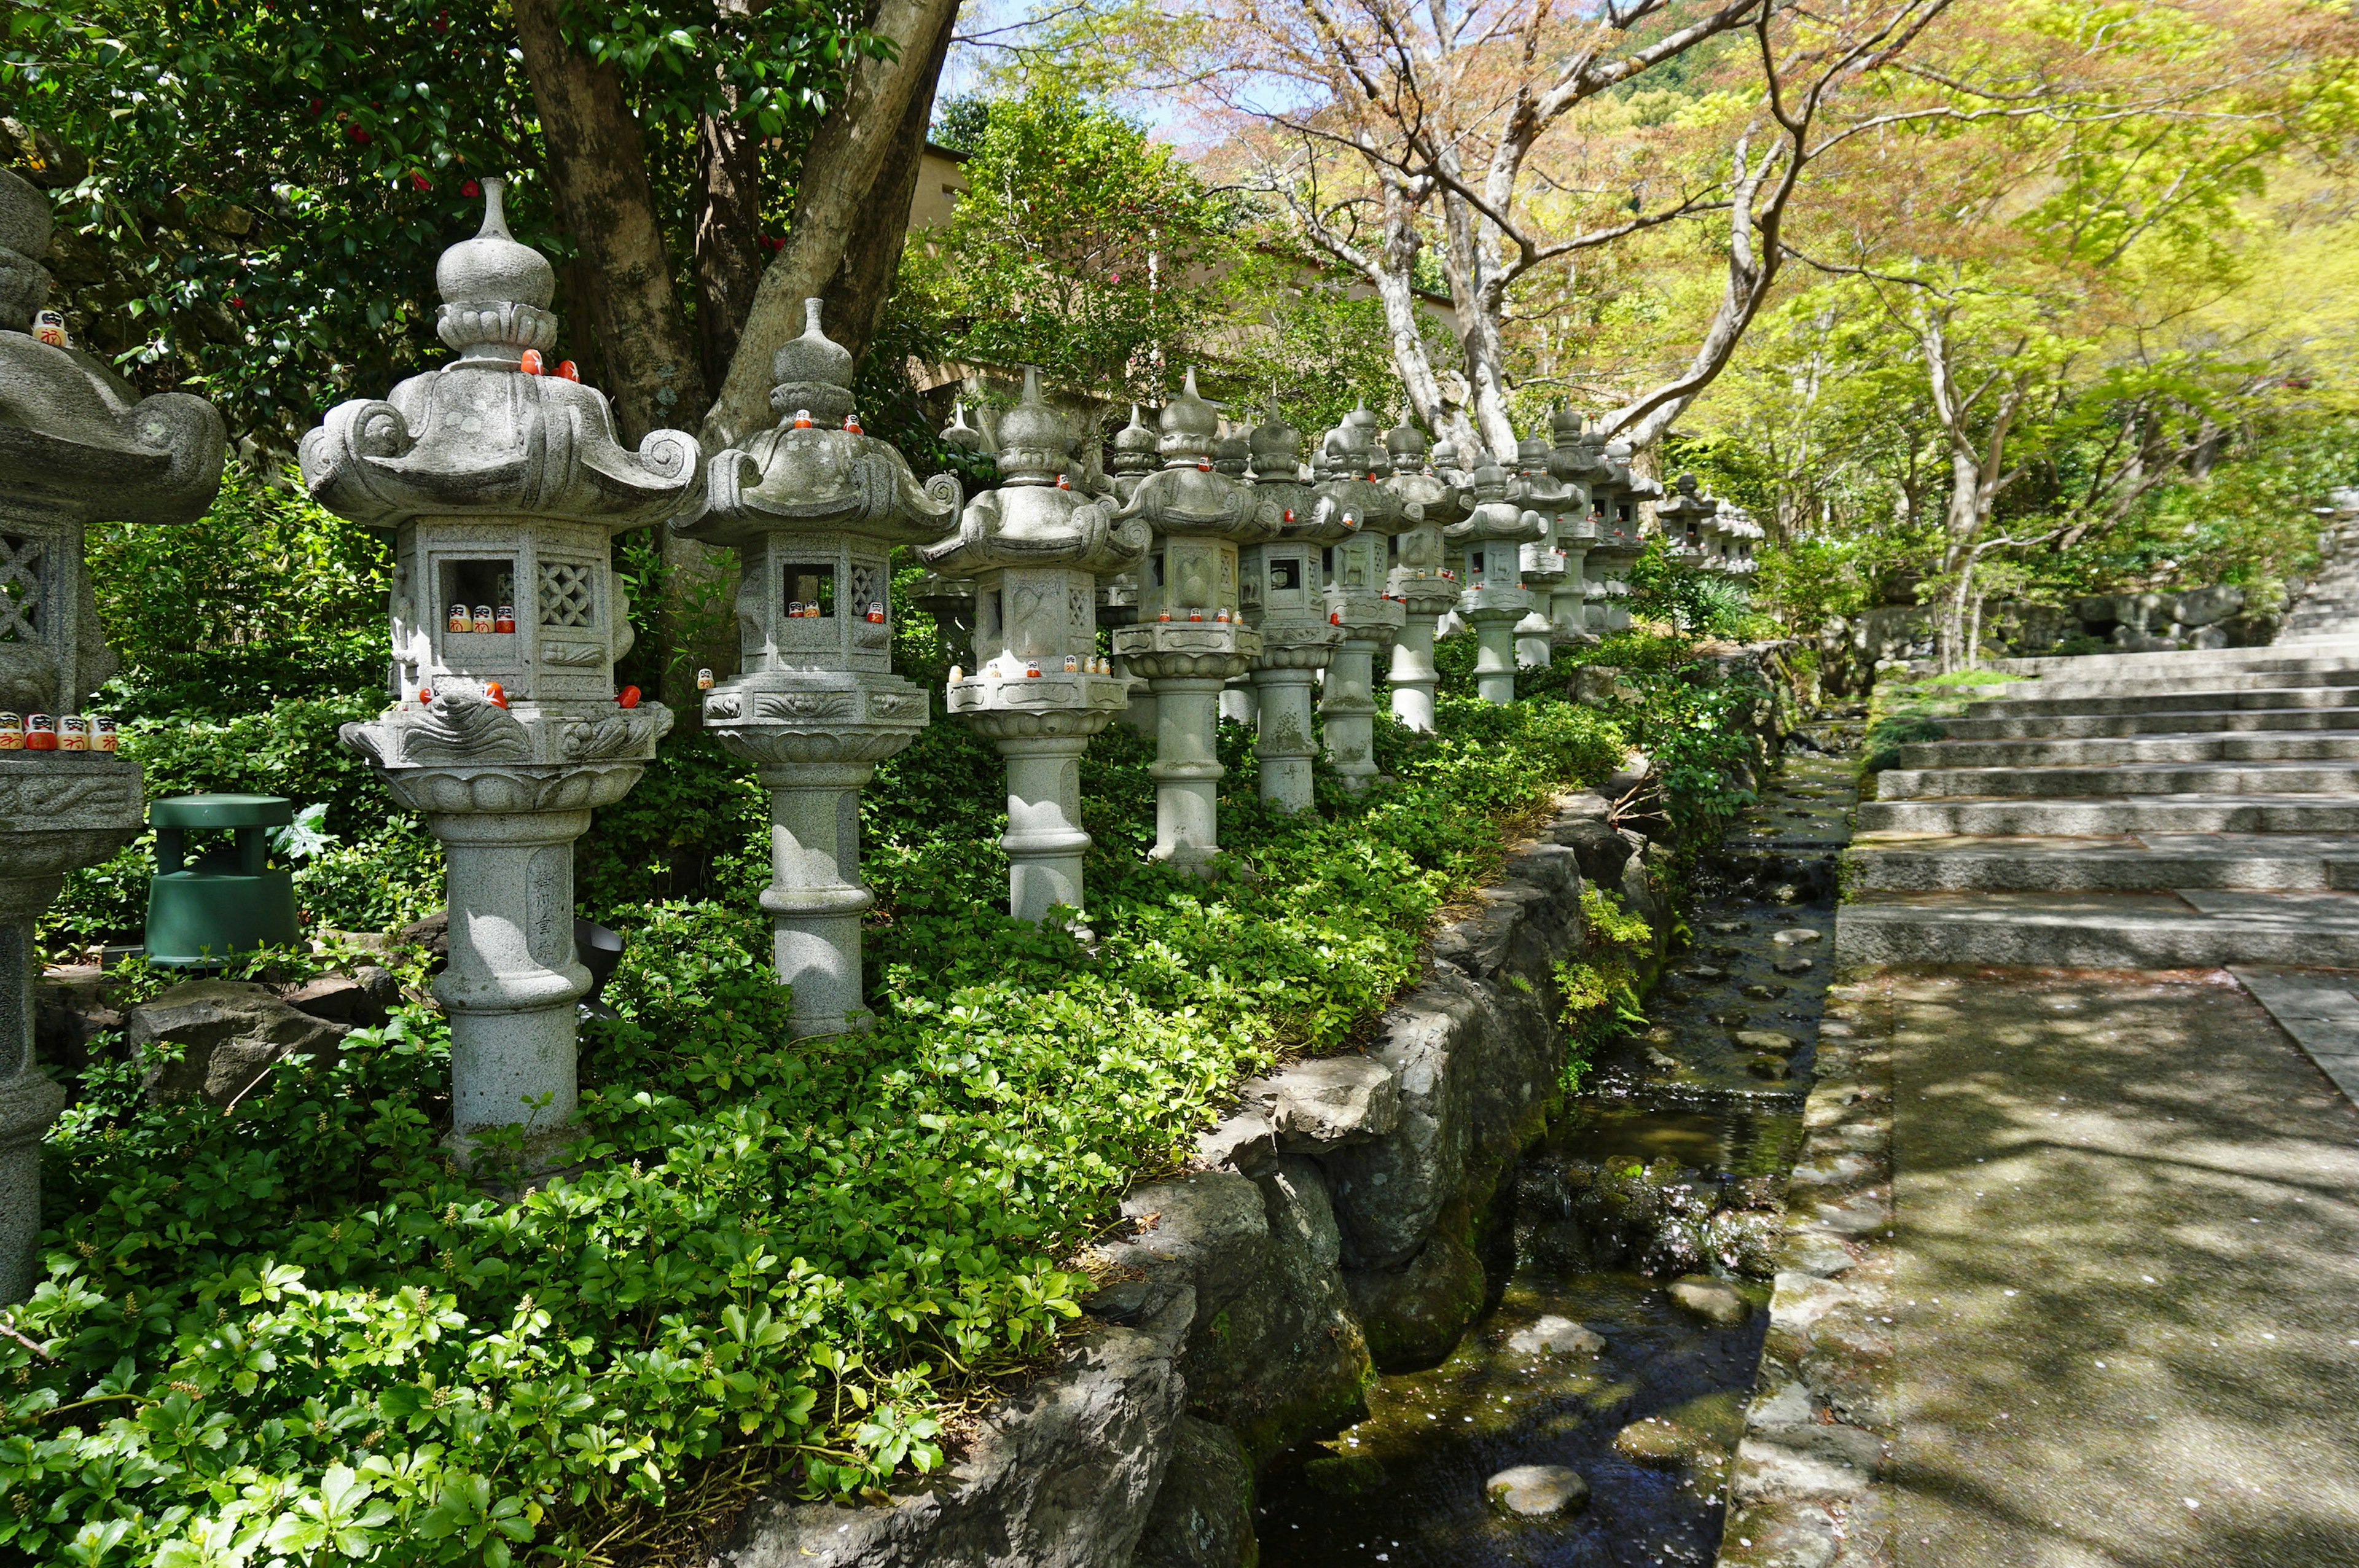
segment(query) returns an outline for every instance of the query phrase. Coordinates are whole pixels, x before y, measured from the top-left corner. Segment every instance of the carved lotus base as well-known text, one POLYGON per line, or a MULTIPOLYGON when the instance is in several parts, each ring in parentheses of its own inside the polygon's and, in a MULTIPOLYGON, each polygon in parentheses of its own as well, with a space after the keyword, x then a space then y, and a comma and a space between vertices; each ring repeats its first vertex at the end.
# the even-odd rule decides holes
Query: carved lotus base
POLYGON ((1264 648, 1263 633, 1236 623, 1153 622, 1122 629, 1112 635, 1113 651, 1133 674, 1153 679, 1226 679, 1244 673, 1264 648))
POLYGON ((1263 652, 1252 660, 1249 668, 1256 673, 1280 670, 1314 671, 1327 667, 1344 639, 1343 629, 1321 622, 1298 624, 1265 622, 1259 630, 1264 643, 1263 652))
MULTIPOLYGON (((972 721, 991 714, 1038 716, 1061 713, 1099 714, 1109 718, 1128 705, 1133 682, 1125 676, 1045 671, 1038 676, 995 677, 982 675, 967 676, 947 688, 948 708, 953 715, 972 721)), ((1088 730, 1054 731, 1064 733, 1096 733, 1102 723, 1088 730)))
POLYGON ((1467 590, 1462 597, 1458 610, 1466 621, 1478 624, 1494 622, 1515 622, 1532 613, 1538 602, 1537 596, 1522 589, 1490 588, 1467 590))
POLYGON ((558 767, 375 767, 376 771, 398 803, 421 812, 462 815, 495 815, 584 811, 611 805, 626 795, 644 773, 645 762, 630 761, 558 767))
POLYGON ((519 703, 512 709, 489 701, 476 689, 454 687, 437 692, 431 703, 403 702, 374 720, 342 726, 341 741, 380 770, 518 765, 528 769, 610 761, 645 762, 653 759, 657 743, 672 727, 674 715, 663 704, 648 702, 626 710, 610 703, 519 703))
POLYGON ((1389 644, 1406 624, 1408 607, 1379 595, 1355 593, 1329 600, 1332 608, 1341 612, 1341 627, 1348 640, 1371 642, 1380 646, 1389 644))
POLYGON ((758 672, 734 679, 706 694, 702 708, 707 728, 717 733, 733 754, 764 764, 792 763, 817 766, 871 766, 906 748, 929 720, 925 692, 896 676, 850 672, 758 672))
POLYGON ((983 738, 995 742, 1046 738, 1082 738, 1093 736, 1103 730, 1120 710, 1114 708, 1049 709, 973 708, 959 715, 983 738))
POLYGON ((46 878, 104 861, 139 832, 145 816, 141 771, 136 764, 114 753, 27 752, 0 753, 0 879, 46 878))

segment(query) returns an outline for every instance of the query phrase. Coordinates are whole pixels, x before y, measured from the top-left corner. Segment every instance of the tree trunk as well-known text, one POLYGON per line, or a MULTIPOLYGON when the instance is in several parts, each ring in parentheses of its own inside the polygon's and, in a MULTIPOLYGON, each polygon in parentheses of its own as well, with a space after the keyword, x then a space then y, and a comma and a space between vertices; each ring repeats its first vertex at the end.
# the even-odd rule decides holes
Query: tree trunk
MULTIPOLYGON (((760 139, 756 126, 735 114, 740 97, 734 87, 723 87, 723 112, 700 116, 697 127, 699 207, 695 216, 694 257, 698 331, 705 385, 716 387, 726 374, 760 278, 760 139)), ((763 9, 762 0, 717 0, 716 10, 723 18, 748 18, 763 9)))
POLYGON ((802 299, 815 296, 839 301, 828 319, 829 334, 858 355, 872 336, 904 243, 908 202, 935 89, 958 11, 958 0, 879 0, 869 27, 899 45, 896 59, 862 59, 842 95, 821 124, 802 161, 796 206, 784 247, 765 269, 727 375, 701 432, 707 451, 735 442, 769 424, 770 358, 803 329, 802 299))
POLYGON ((589 305, 604 359, 605 383, 625 441, 633 445, 650 429, 691 422, 706 404, 705 384, 674 285, 647 171, 640 130, 628 105, 618 72, 610 65, 596 65, 566 45, 558 24, 558 0, 514 0, 513 16, 549 153, 548 170, 560 215, 591 266, 583 270, 596 284, 589 305))

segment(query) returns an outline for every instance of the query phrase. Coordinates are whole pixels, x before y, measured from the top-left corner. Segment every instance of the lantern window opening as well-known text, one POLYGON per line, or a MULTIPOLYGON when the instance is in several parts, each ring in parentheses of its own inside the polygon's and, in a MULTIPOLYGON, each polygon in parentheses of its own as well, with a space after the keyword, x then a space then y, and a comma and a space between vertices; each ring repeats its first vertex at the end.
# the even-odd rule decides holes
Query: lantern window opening
POLYGON ((1332 546, 1322 547, 1321 555, 1321 568, 1322 575, 1332 579, 1334 568, 1334 553, 1332 546))
POLYGON ((0 643, 39 641, 43 602, 41 541, 30 538, 0 534, 0 643))
POLYGON ((1280 557, 1268 562, 1269 588, 1272 592, 1284 591, 1299 591, 1302 588, 1301 559, 1292 557, 1280 557))
POLYGON ((783 566, 781 604, 804 619, 832 619, 836 615, 837 591, 837 568, 833 563, 788 562, 783 566))
POLYGON ((446 611, 445 635, 497 635, 494 628, 499 609, 513 605, 516 562, 512 557, 444 557, 438 562, 439 600, 446 611))
POLYGON ((1147 557, 1152 585, 1159 589, 1165 586, 1167 581, 1165 552, 1158 549, 1147 557))

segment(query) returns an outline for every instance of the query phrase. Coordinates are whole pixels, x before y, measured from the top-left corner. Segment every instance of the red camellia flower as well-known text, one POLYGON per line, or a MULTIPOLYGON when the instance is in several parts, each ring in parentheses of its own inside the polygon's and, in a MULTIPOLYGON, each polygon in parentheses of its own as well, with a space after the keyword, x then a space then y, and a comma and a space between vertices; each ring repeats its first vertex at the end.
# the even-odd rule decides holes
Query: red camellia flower
POLYGON ((414 172, 410 178, 414 189, 420 191, 431 190, 431 182, 424 174, 414 172))
POLYGON ((447 11, 438 11, 434 26, 434 29, 438 35, 447 35, 450 27, 447 11))
POLYGON ((227 307, 233 309, 243 309, 245 306, 245 302, 241 295, 234 295, 228 296, 224 302, 227 307))
POLYGON ((462 182, 461 192, 462 196, 471 199, 480 196, 480 187, 476 180, 471 178, 462 182))
POLYGON ((373 139, 371 134, 362 126, 354 125, 349 128, 349 135, 356 144, 368 145, 373 139))
POLYGON ((315 97, 310 100, 309 106, 310 112, 316 117, 323 111, 323 100, 315 97))

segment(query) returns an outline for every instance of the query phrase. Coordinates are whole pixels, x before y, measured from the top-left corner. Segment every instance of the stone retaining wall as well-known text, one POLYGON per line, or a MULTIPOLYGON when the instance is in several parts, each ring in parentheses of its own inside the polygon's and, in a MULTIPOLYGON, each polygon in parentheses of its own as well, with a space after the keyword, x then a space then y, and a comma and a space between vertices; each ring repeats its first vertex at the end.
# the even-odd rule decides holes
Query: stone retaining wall
POLYGON ((1287 1447, 1355 1422, 1378 1372, 1437 1363, 1504 1287, 1511 1265, 1512 1173, 1561 1098, 1554 964, 1580 951, 1583 878, 1614 890, 1655 924, 1659 958, 1670 923, 1653 888, 1645 840, 1609 827, 1602 797, 1567 795, 1539 840, 1516 854, 1476 913, 1438 934, 1427 979, 1386 1012, 1364 1054, 1301 1061, 1248 1083, 1183 1173, 1132 1190, 1120 1238, 1102 1247, 1105 1282, 1056 1363, 992 1408, 961 1458, 928 1489, 886 1507, 850 1509, 764 1496, 741 1515, 714 1562, 717 1568, 1228 1568, 1255 1560, 1251 1517, 1255 1473, 1287 1447))

